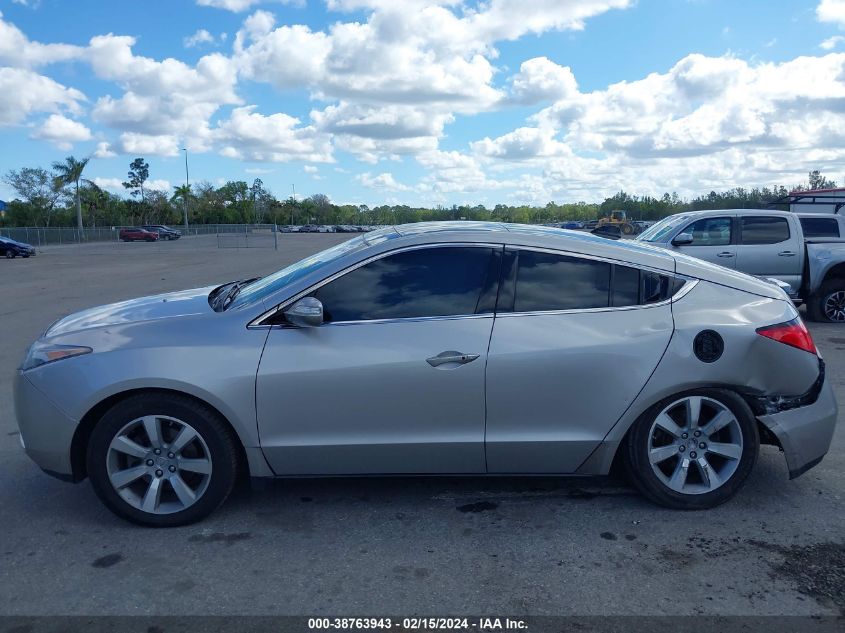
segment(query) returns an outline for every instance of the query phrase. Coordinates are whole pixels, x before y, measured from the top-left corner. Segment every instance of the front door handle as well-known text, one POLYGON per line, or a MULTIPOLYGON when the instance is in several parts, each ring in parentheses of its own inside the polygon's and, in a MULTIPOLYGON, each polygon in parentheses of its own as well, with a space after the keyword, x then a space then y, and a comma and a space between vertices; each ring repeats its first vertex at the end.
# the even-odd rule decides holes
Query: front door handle
POLYGON ((796 253, 792 251, 783 251, 778 253, 778 256, 785 257, 792 257, 796 255, 796 253))
POLYGON ((456 351, 445 351, 437 355, 426 359, 429 365, 436 367, 447 364, 456 364, 461 365, 466 364, 475 360, 479 357, 479 354, 467 354, 456 351))
POLYGON ((717 254, 718 257, 725 258, 734 257, 736 253, 729 252, 725 251, 727 252, 721 252, 717 254))

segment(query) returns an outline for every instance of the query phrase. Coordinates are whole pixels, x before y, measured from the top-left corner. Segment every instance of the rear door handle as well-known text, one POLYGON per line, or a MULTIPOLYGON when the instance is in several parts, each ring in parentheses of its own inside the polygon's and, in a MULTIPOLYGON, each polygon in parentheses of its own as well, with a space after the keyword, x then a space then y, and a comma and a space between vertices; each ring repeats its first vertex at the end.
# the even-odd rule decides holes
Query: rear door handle
POLYGON ((796 255, 796 253, 792 251, 783 251, 779 253, 778 252, 778 256, 785 257, 792 257, 796 255))
POLYGON ((461 365, 469 363, 475 360, 479 357, 479 354, 467 354, 456 351, 444 351, 437 355, 426 359, 429 365, 436 367, 447 364, 454 364, 461 365))
POLYGON ((718 257, 727 258, 736 256, 735 255, 735 253, 729 252, 722 252, 717 254, 718 257))

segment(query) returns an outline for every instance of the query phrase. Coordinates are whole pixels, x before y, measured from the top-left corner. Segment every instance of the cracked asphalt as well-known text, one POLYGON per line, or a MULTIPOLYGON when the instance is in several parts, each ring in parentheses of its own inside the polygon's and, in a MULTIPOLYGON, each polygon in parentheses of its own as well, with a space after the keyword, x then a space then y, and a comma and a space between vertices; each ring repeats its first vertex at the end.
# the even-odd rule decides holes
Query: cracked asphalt
MULTIPOLYGON (((616 479, 506 478, 375 478, 272 481, 256 491, 242 486, 222 508, 201 524, 170 530, 141 529, 115 518, 98 502, 87 481, 73 486, 47 477, 22 453, 12 406, 11 379, 27 345, 55 319, 81 307, 267 273, 349 236, 282 234, 278 249, 217 249, 214 236, 157 244, 101 244, 45 248, 35 259, 0 260, 0 595, 0 615, 281 615, 471 614, 556 615, 845 615, 845 430, 838 426, 830 453, 819 466, 791 482, 778 449, 763 446, 759 463, 742 492, 728 504, 706 512, 677 512, 654 507, 616 479)), ((845 398, 845 326, 808 324, 827 364, 841 406, 845 398)))

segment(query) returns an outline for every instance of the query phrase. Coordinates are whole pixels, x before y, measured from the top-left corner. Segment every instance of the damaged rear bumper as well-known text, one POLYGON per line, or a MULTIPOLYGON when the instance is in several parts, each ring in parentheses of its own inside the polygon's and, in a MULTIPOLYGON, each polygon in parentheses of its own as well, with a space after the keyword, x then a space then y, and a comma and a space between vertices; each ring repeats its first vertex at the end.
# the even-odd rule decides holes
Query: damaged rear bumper
POLYGON ((784 452, 791 479, 799 476, 820 462, 829 449, 837 422, 838 408, 829 379, 825 377, 823 365, 821 365, 820 380, 808 394, 792 400, 793 407, 776 406, 771 402, 765 412, 757 416, 760 422, 775 435, 784 452))

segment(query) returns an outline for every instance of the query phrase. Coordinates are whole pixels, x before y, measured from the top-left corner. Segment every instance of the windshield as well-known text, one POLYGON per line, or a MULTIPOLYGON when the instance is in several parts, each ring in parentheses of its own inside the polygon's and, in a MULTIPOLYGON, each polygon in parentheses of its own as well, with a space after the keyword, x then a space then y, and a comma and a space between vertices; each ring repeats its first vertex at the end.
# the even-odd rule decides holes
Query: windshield
POLYGON ((324 267, 347 254, 362 248, 372 242, 362 235, 307 257, 281 270, 260 279, 242 288, 229 306, 246 304, 267 296, 317 270, 324 267))
POLYGON ((651 226, 639 236, 637 238, 638 241, 653 242, 662 242, 664 237, 668 234, 680 224, 687 220, 689 216, 685 214, 679 214, 670 216, 651 226))

